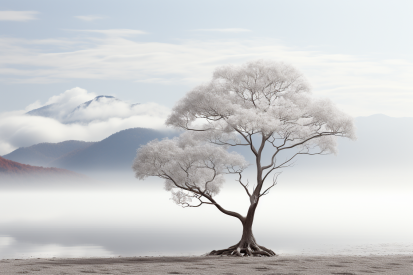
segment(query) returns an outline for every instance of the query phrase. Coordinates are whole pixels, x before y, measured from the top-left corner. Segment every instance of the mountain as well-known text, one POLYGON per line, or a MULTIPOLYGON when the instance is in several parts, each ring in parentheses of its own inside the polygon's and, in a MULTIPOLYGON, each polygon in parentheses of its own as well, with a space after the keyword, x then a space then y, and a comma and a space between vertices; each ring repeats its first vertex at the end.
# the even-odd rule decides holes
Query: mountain
POLYGON ((32 110, 26 113, 26 115, 47 117, 55 119, 65 124, 74 123, 88 123, 95 120, 98 121, 105 120, 114 117, 129 117, 137 113, 138 111, 135 107, 140 104, 130 104, 112 96, 100 95, 91 100, 76 106, 66 103, 56 103, 47 105, 37 109, 32 110))
POLYGON ((37 116, 50 117, 55 117, 56 110, 57 108, 57 104, 50 104, 45 106, 44 106, 30 111, 25 114, 30 115, 37 116))
POLYGON ((65 169, 53 168, 47 168, 34 166, 23 164, 9 160, 0 157, 0 178, 2 181, 7 180, 23 179, 38 180, 88 180, 87 177, 65 169))
POLYGON ((6 159, 30 165, 39 166, 49 166, 49 163, 68 154, 84 149, 95 143, 93 142, 88 142, 71 140, 58 143, 42 143, 38 144, 28 147, 23 147, 16 150, 8 154, 3 156, 6 159))
POLYGON ((130 170, 138 148, 152 140, 175 136, 178 134, 159 131, 151 129, 141 128, 133 128, 118 132, 99 142, 97 142, 82 150, 70 153, 50 163, 51 166, 69 169, 75 171, 106 170, 104 171, 117 170, 130 170))
POLYGON ((98 96, 96 97, 92 100, 86 102, 82 104, 75 108, 72 112, 76 112, 75 111, 80 109, 84 109, 90 106, 90 104, 94 103, 95 102, 101 102, 102 100, 115 101, 120 101, 120 100, 112 96, 106 96, 102 95, 104 96, 98 96))
MULTIPOLYGON (((359 117, 355 119, 357 141, 352 141, 345 138, 338 138, 338 155, 317 156, 297 156, 294 168, 305 169, 319 169, 323 171, 334 169, 363 169, 372 168, 385 169, 390 166, 395 167, 404 167, 412 165, 413 145, 413 118, 395 118, 382 115, 375 115, 366 117, 359 117)), ((131 166, 136 154, 136 150, 141 146, 154 139, 177 136, 179 133, 165 132, 142 128, 133 128, 118 132, 99 142, 93 143, 86 143, 71 141, 61 143, 68 149, 57 152, 58 144, 39 144, 31 147, 19 149, 3 157, 10 159, 17 160, 22 163, 38 163, 52 159, 46 166, 63 168, 77 172, 100 171, 131 170, 131 166), (74 147, 70 151, 69 145, 74 147), (47 151, 54 152, 47 155, 47 151)), ((249 147, 231 147, 230 149, 242 154, 251 163, 255 163, 254 156, 248 148, 249 147)), ((264 149, 263 158, 269 161, 270 152, 264 149)), ((278 161, 284 160, 287 156, 279 155, 278 161)))
POLYGON ((141 128, 132 128, 118 132, 99 142, 67 141, 59 143, 43 143, 24 148, 20 148, 2 157, 25 164, 37 165, 61 168, 81 172, 102 170, 106 171, 123 170, 131 170, 132 163, 136 155, 136 151, 140 146, 145 144, 154 139, 162 139, 166 137, 173 137, 178 134, 174 132, 165 132, 151 129, 141 128))

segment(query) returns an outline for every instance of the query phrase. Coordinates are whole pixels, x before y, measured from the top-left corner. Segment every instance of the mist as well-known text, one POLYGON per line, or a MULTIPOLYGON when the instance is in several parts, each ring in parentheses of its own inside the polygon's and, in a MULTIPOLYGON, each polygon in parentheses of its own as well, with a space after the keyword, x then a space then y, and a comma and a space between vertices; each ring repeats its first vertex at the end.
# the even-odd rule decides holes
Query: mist
MULTIPOLYGON (((165 191, 162 180, 154 178, 140 181, 130 173, 89 173, 95 181, 83 182, 22 182, 18 185, 1 180, 0 206, 3 211, 0 221, 0 258, 59 257, 84 257, 99 256, 103 257, 157 255, 202 255, 212 250, 227 247, 238 241, 243 230, 238 220, 223 214, 212 206, 207 205, 197 208, 183 208, 172 203, 170 192, 165 191)), ((294 167, 281 174, 277 184, 268 195, 262 197, 253 228, 257 242, 271 248, 278 254, 313 254, 317 255, 332 254, 386 254, 411 253, 413 246, 413 223, 407 210, 413 208, 411 179, 406 172, 388 170, 366 180, 365 175, 372 175, 368 171, 363 175, 363 170, 347 170, 340 174, 327 172, 321 167, 310 172, 294 167), (389 176, 399 173, 398 180, 390 187, 385 175, 389 176)), ((216 199, 225 208, 245 214, 249 205, 249 200, 243 189, 236 183, 234 178, 228 177, 227 182, 216 199)), ((253 183, 254 175, 251 170, 246 176, 253 183)))
MULTIPOLYGON (((258 243, 270 248, 278 254, 308 254, 315 255, 338 254, 366 255, 373 254, 411 254, 413 250, 413 222, 409 215, 413 205, 413 176, 410 171, 412 148, 410 143, 413 119, 409 118, 392 118, 381 115, 356 118, 358 141, 338 139, 338 155, 314 156, 302 156, 290 167, 283 169, 270 193, 262 197, 256 213, 253 229, 258 243)), ((89 179, 72 181, 54 178, 48 181, 31 178, 12 181, 0 178, 0 206, 3 210, 0 219, 0 258, 117 256, 180 255, 201 255, 214 250, 228 247, 239 241, 243 228, 237 219, 223 214, 213 206, 205 205, 198 208, 183 208, 174 204, 171 199, 171 193, 166 191, 162 180, 155 178, 136 180, 130 165, 121 170, 79 170, 89 179)), ((215 198, 224 208, 246 214, 249 204, 248 196, 233 177, 228 176, 222 190, 215 198)), ((250 165, 243 176, 253 186, 256 176, 254 166, 250 165)), ((238 150, 252 164, 253 160, 246 152, 238 150)), ((272 183, 269 177, 268 186, 272 183)))
POLYGON ((119 100, 101 100, 97 102, 93 102, 86 108, 75 108, 94 98, 95 94, 80 88, 74 88, 64 92, 59 95, 51 97, 46 103, 35 102, 26 107, 26 109, 17 111, 0 113, 0 155, 5 155, 20 147, 27 147, 38 143, 47 142, 60 142, 68 140, 99 141, 119 131, 137 127, 157 129, 165 129, 164 122, 170 111, 168 108, 155 103, 130 104, 119 100), (29 115, 26 113, 42 107, 48 107, 47 112, 47 116, 33 115, 29 115))

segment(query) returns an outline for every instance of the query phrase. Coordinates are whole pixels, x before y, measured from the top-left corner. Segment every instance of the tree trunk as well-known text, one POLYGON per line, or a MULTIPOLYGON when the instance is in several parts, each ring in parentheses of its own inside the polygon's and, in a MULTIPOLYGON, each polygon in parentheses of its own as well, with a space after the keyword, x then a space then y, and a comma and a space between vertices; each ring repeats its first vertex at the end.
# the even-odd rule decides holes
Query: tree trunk
POLYGON ((255 210, 257 206, 257 203, 253 203, 250 207, 246 218, 242 222, 243 227, 243 231, 241 239, 237 244, 230 247, 226 249, 218 250, 214 250, 207 255, 214 255, 243 256, 277 256, 273 251, 262 246, 258 245, 253 234, 252 230, 252 226, 254 218, 255 210))

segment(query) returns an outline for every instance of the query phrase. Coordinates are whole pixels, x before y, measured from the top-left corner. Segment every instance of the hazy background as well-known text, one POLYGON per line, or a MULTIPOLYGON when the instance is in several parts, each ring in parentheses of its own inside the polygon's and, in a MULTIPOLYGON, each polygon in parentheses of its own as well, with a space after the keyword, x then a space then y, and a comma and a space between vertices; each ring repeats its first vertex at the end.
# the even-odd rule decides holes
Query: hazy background
MULTIPOLYGON (((340 141, 338 156, 311 157, 299 159, 294 167, 285 170, 269 195, 262 198, 254 225, 254 232, 258 242, 278 253, 339 253, 362 254, 413 253, 413 222, 409 214, 413 208, 412 166, 413 110, 412 72, 413 66, 411 27, 413 23, 410 14, 413 4, 409 1, 184 1, 4 1, 0 2, 0 155, 4 156, 16 149, 44 142, 60 142, 68 140, 100 141, 119 131, 137 127, 165 130, 163 122, 174 105, 190 88, 209 80, 215 67, 225 64, 239 64, 251 59, 264 58, 290 62, 304 73, 312 85, 314 95, 331 98, 342 110, 356 117, 358 141, 340 141), (62 117, 80 104, 93 99, 99 95, 116 96, 121 102, 90 109, 72 124, 62 117), (49 117, 29 116, 24 113, 49 104, 56 104, 61 116, 49 117)), ((33 182, 17 185, 4 181, 0 182, 0 258, 69 256, 196 255, 232 245, 241 237, 241 224, 210 206, 192 209, 183 209, 173 204, 159 180, 151 179, 141 182, 134 179, 132 171, 123 171, 82 171, 97 181, 92 184, 75 183, 55 186, 33 182)), ((230 209, 245 211, 248 202, 247 195, 230 179, 217 199, 230 209)))
MULTIPOLYGON (((261 200, 254 224, 254 232, 258 242, 271 248, 279 254, 377 254, 412 253, 413 246, 411 210, 413 206, 413 192, 411 168, 413 148, 409 142, 413 136, 413 118, 393 118, 382 115, 355 118, 359 137, 357 141, 339 140, 339 155, 317 156, 302 156, 293 167, 287 168, 280 176, 277 185, 261 200), (400 136, 396 142, 392 137, 398 129, 400 136)), ((0 206, 2 213, 0 222, 1 242, 1 258, 22 257, 85 256, 184 255, 199 255, 237 242, 241 235, 241 224, 235 219, 223 214, 213 207, 207 205, 199 208, 182 208, 173 204, 170 193, 164 190, 162 181, 155 178, 142 181, 134 180, 132 171, 115 169, 111 171, 80 170, 96 181, 90 182, 49 183, 30 181, 18 183, 1 182, 0 206)), ((231 177, 216 199, 226 208, 246 213, 248 205, 248 199, 242 188, 231 177)), ((246 175, 253 184, 254 177, 252 166, 246 175)), ((251 160, 251 155, 245 154, 246 158, 251 160)))

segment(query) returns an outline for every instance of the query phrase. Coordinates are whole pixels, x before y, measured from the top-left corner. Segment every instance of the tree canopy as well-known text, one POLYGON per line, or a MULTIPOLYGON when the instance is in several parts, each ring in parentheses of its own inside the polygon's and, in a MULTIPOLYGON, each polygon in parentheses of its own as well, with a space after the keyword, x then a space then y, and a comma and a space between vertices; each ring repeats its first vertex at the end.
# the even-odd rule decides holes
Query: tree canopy
POLYGON ((238 218, 243 225, 243 236, 238 244, 227 249, 211 252, 212 254, 249 255, 276 255, 271 250, 257 245, 251 229, 255 211, 260 198, 268 193, 277 181, 274 179, 265 185, 266 180, 271 174, 276 175, 278 170, 289 165, 298 155, 307 155, 336 153, 336 137, 355 139, 353 119, 337 108, 330 100, 313 98, 310 92, 310 86, 302 74, 290 65, 279 62, 257 60, 238 66, 223 66, 216 69, 210 82, 196 87, 177 103, 166 122, 167 125, 187 131, 182 135, 172 140, 153 141, 139 149, 133 167, 138 178, 142 179, 148 176, 155 176, 165 179, 165 189, 172 191, 174 201, 183 206, 199 206, 203 204, 212 204, 225 214, 238 218), (249 197, 250 207, 246 216, 225 209, 213 198, 219 191, 224 181, 224 174, 239 174, 238 181, 249 197), (248 165, 242 155, 227 152, 228 147, 243 146, 248 147, 255 156, 256 182, 252 189, 243 181, 242 174, 248 165), (263 151, 270 152, 269 158, 264 158, 263 151), (193 199, 197 199, 196 204, 191 203, 193 199))

